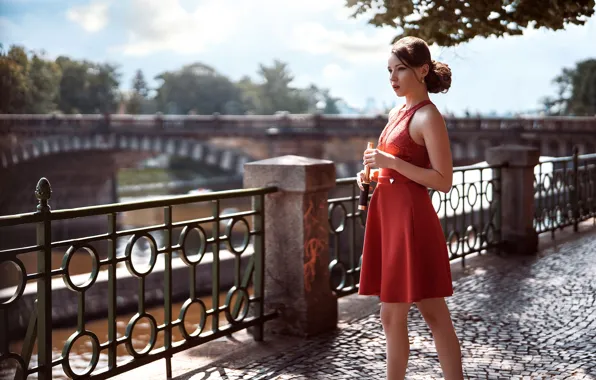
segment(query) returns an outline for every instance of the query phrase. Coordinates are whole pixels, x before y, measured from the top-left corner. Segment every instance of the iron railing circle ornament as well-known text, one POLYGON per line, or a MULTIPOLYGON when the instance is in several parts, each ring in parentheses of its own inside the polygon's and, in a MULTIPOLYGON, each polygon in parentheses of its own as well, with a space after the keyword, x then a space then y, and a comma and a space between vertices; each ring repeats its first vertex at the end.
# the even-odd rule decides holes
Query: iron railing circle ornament
POLYGON ((450 256, 453 257, 456 255, 459 250, 460 246, 460 240, 459 233, 456 231, 452 230, 449 234, 447 239, 447 243, 450 256), (455 249, 453 249, 453 245, 455 242, 455 249))
POLYGON ((180 235, 179 240, 180 249, 181 253, 180 258, 185 264, 189 266, 193 266, 199 264, 205 255, 207 243, 205 242, 207 241, 206 234, 203 228, 200 225, 196 224, 194 225, 188 225, 184 227, 180 235), (200 246, 197 252, 198 259, 194 260, 191 260, 187 253, 186 242, 189 236, 189 235, 196 230, 199 235, 201 245, 200 246))
POLYGON ((152 315, 145 313, 136 313, 131 319, 128 324, 126 328, 126 338, 125 343, 126 349, 129 354, 135 358, 138 358, 147 355, 153 348, 156 342, 157 334, 157 323, 155 319, 152 315), (138 322, 143 318, 147 318, 149 322, 150 330, 150 338, 148 343, 143 350, 137 351, 132 344, 132 340, 134 329, 138 322))
POLYGON ((478 201, 478 197, 479 193, 475 183, 469 183, 467 188, 466 199, 467 197, 467 202, 470 207, 475 207, 478 201), (472 195, 470 194, 474 194, 473 199, 472 201, 472 195))
POLYGON ((556 176, 555 174, 555 180, 551 174, 544 174, 541 179, 539 183, 539 190, 545 194, 546 195, 559 189, 561 189, 561 185, 560 184, 561 182, 556 180, 556 176))
POLYGON ((329 204, 328 209, 328 219, 330 228, 333 233, 338 234, 342 233, 345 229, 345 225, 347 218, 348 213, 346 208, 343 203, 337 203, 329 204), (337 226, 334 226, 333 221, 333 214, 336 209, 340 209, 342 213, 340 214, 341 218, 337 226))
POLYGON ((199 299, 187 299, 181 308, 179 315, 180 324, 179 327, 181 333, 186 340, 199 336, 202 332, 206 324, 207 314, 207 309, 204 303, 199 299), (201 309, 200 316, 200 322, 198 326, 193 333, 189 333, 186 328, 185 322, 188 310, 193 305, 199 305, 201 309))
POLYGON ((438 215, 441 211, 443 207, 443 203, 441 199, 441 193, 431 188, 430 193, 431 202, 435 211, 438 215), (438 198, 438 201, 435 201, 435 194, 438 198))
POLYGON ((566 207, 567 211, 567 218, 570 220, 574 220, 575 218, 574 213, 574 209, 571 203, 567 203, 566 207))
POLYGON ((86 377, 94 370, 98 363, 100 350, 100 344, 96 335, 92 332, 84 330, 82 331, 77 331, 70 336, 64 346, 62 354, 63 359, 62 362, 62 367, 66 375, 70 378, 86 377), (77 340, 84 338, 87 337, 92 341, 91 353, 92 352, 91 360, 83 373, 75 373, 70 364, 70 356, 72 348, 77 340))
POLYGON ((566 185, 565 182, 564 174, 560 171, 556 171, 554 174, 554 184, 553 189, 555 189, 558 191, 560 191, 564 189, 566 185))
POLYGON ((233 324, 241 322, 245 319, 249 312, 250 300, 249 295, 246 289, 238 286, 233 286, 228 292, 226 297, 225 304, 225 314, 226 318, 230 324, 233 324), (243 305, 238 314, 235 319, 230 310, 232 298, 237 293, 240 298, 235 302, 242 302, 243 305))
POLYGON ((27 278, 26 269, 22 261, 15 257, 7 260, 2 261, 2 263, 12 263, 16 269, 19 276, 18 284, 14 293, 9 299, 0 303, 0 310, 7 308, 21 297, 24 291, 27 282, 27 278))
POLYGON ((146 276, 151 273, 155 265, 157 258, 157 244, 153 236, 147 233, 140 233, 132 236, 127 243, 125 250, 125 255, 126 259, 125 263, 128 270, 130 274, 134 275, 135 277, 142 278, 146 276), (132 250, 134 245, 142 238, 149 240, 150 252, 150 256, 149 267, 146 271, 142 272, 136 270, 132 261, 132 250))
POLYGON ((8 362, 12 360, 12 361, 16 362, 19 368, 15 368, 15 374, 21 373, 19 378, 15 378, 15 380, 25 380, 27 371, 26 365, 22 357, 18 354, 9 352, 4 354, 0 355, 0 368, 6 368, 6 365, 4 363, 8 362))
POLYGON ((89 289, 95 282, 98 276, 99 270, 99 264, 100 258, 95 248, 90 245, 85 244, 83 245, 74 245, 69 247, 63 258, 61 269, 63 272, 62 277, 65 284, 70 290, 78 292, 83 292, 89 289), (77 285, 73 282, 68 270, 73 255, 80 250, 86 251, 92 257, 92 268, 88 278, 84 283, 77 285))
POLYGON ((248 223, 245 218, 242 217, 238 218, 231 218, 228 222, 226 226, 226 234, 227 238, 226 241, 226 245, 229 251, 237 255, 241 255, 248 248, 250 241, 250 227, 248 223), (235 247, 232 243, 232 233, 234 226, 239 223, 244 224, 244 230, 242 243, 239 247, 235 247))
POLYGON ((564 222, 564 216, 563 211, 559 205, 558 205, 554 208, 553 212, 552 225, 553 228, 559 228, 564 222))
POLYGON ((493 223, 488 223, 484 228, 483 232, 484 238, 486 243, 489 244, 497 243, 495 234, 495 227, 493 223))
POLYGON ((458 208, 460 204, 460 194, 459 185, 456 185, 452 187, 451 192, 449 199, 449 203, 452 210, 455 212, 458 208), (454 199, 458 200, 457 201, 456 205, 453 204, 454 199), (454 196, 454 193, 457 193, 457 196, 454 196))
POLYGON ((469 250, 473 250, 476 246, 477 245, 479 236, 476 227, 473 225, 469 225, 466 230, 465 234, 465 238, 466 246, 467 244, 469 250), (470 240, 473 235, 473 244, 470 244, 470 240))
POLYGON ((340 260, 335 259, 330 262, 329 267, 329 271, 331 284, 331 288, 336 291, 338 291, 346 287, 347 277, 347 271, 344 264, 340 260), (339 272, 341 276, 341 280, 337 286, 334 286, 333 281, 333 275, 334 271, 339 272))
POLYGON ((542 224, 543 228, 550 228, 554 227, 555 221, 552 214, 550 210, 546 208, 544 208, 542 212, 542 224))
POLYGON ((484 189, 484 193, 485 199, 489 204, 490 205, 492 205, 494 198, 493 193, 494 195, 495 185, 494 180, 490 180, 488 181, 487 181, 484 189), (490 199, 489 197, 490 194, 490 199))

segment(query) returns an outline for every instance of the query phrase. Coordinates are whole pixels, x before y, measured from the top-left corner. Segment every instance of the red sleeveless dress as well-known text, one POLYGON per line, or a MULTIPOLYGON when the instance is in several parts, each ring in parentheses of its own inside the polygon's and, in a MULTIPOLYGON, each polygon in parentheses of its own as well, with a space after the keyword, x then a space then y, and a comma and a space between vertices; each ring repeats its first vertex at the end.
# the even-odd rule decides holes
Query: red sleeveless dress
MULTIPOLYGON (((381 302, 394 303, 403 302, 407 303, 416 302, 426 298, 447 297, 453 294, 450 266, 446 243, 440 222, 432 203, 426 187, 411 180, 394 170, 382 168, 377 179, 377 183, 370 201, 366 222, 360 279, 359 294, 380 296, 381 302)), ((409 123, 416 110, 432 102, 425 100, 407 111, 403 108, 391 116, 379 139, 378 148, 417 166, 431 168, 427 149, 413 141, 409 132, 409 123)))

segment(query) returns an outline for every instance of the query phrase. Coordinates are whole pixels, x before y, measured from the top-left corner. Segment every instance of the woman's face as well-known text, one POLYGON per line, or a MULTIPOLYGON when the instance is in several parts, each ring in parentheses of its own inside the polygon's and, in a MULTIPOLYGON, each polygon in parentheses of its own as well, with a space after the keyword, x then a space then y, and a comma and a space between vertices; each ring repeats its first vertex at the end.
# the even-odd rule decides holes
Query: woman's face
POLYGON ((419 89, 420 87, 425 85, 419 81, 424 77, 423 69, 425 67, 420 68, 410 68, 404 64, 402 62, 395 54, 391 54, 388 60, 388 67, 390 83, 394 91, 398 97, 403 97, 410 93, 419 89))

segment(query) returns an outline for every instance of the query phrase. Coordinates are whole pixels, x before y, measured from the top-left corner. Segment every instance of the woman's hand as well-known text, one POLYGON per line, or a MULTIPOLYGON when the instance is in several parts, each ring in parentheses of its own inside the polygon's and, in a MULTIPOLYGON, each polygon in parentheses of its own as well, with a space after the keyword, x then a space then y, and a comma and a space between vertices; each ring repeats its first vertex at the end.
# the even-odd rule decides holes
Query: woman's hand
POLYGON ((364 189, 362 184, 364 183, 366 179, 366 175, 364 170, 363 170, 358 173, 357 174, 356 178, 357 180, 357 184, 361 191, 365 190, 364 189))
MULTIPOLYGON (((361 185, 365 182, 366 176, 364 169, 357 174, 357 183, 360 190, 364 190, 363 186, 361 185)), ((377 181, 378 179, 378 169, 373 169, 375 170, 370 170, 368 182, 377 181)))
POLYGON ((367 149, 364 153, 363 160, 363 164, 368 166, 372 168, 372 167, 379 168, 392 168, 395 161, 395 157, 390 154, 377 149, 367 149))

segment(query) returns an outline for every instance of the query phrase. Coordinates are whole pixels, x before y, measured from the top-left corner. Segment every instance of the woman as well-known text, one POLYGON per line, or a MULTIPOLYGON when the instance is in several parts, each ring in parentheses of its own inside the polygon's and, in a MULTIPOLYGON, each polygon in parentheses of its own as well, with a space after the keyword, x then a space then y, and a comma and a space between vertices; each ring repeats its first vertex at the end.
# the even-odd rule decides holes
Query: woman
MULTIPOLYGON (((452 161, 449 141, 445 123, 439 111, 429 99, 428 93, 447 92, 451 83, 451 71, 447 65, 432 60, 427 44, 419 38, 405 37, 394 43, 388 62, 390 83, 398 97, 405 97, 405 105, 390 112, 388 122, 381 135, 376 149, 367 149, 364 153, 364 164, 372 168, 370 180, 377 182, 369 207, 367 218, 361 270, 359 294, 379 296, 381 303, 381 320, 386 337, 387 379, 393 380, 405 378, 409 352, 407 318, 411 304, 415 303, 432 332, 445 380, 463 379, 460 347, 444 297, 452 296, 451 274, 444 234, 428 193, 427 187, 446 193, 452 186, 452 161)), ((361 189, 365 174, 363 170, 356 178, 361 189)))

